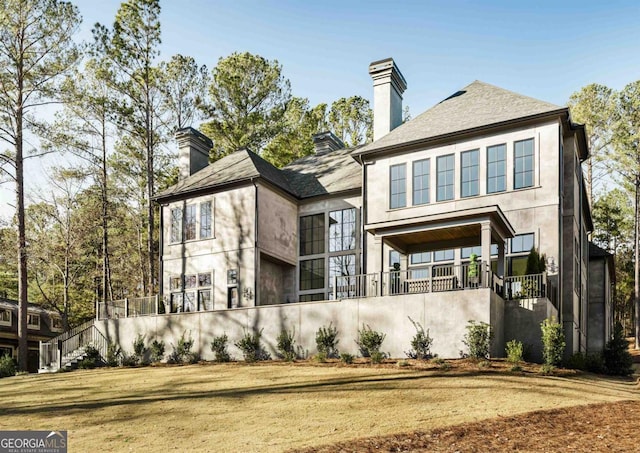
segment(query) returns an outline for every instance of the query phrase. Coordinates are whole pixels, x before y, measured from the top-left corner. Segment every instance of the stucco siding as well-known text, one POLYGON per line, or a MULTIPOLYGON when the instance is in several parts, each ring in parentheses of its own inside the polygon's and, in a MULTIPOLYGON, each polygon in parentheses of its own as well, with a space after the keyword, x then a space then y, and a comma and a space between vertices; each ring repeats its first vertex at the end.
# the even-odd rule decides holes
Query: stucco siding
POLYGON ((294 265, 296 265, 298 240, 297 217, 297 206, 293 201, 263 185, 258 185, 258 247, 263 251, 276 258, 294 265))

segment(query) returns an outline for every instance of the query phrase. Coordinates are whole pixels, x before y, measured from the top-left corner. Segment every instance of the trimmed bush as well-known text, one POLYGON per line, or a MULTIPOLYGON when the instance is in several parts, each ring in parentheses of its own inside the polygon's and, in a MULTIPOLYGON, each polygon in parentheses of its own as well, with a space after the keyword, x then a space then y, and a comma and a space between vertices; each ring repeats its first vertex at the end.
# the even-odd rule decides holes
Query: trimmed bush
POLYGON ((294 361, 297 357, 295 345, 295 330, 291 331, 283 330, 278 334, 277 341, 278 356, 283 359, 290 362, 294 361))
POLYGON ((262 329, 258 332, 251 333, 246 331, 242 339, 234 343, 236 347, 237 347, 242 351, 245 362, 253 362, 265 360, 269 360, 271 358, 268 352, 262 347, 261 342, 262 329))
POLYGON ((541 324, 543 349, 543 357, 545 365, 553 367, 559 366, 561 364, 566 344, 562 326, 552 317, 544 320, 541 324))
POLYGON ((15 376, 16 372, 16 365, 14 359, 8 355, 3 355, 0 359, 0 378, 7 377, 15 376))
POLYGON ((411 341, 412 349, 405 352, 408 358, 423 360, 431 359, 432 355, 430 350, 433 340, 429 335, 429 330, 425 331, 423 327, 419 323, 415 322, 409 317, 410 320, 416 330, 416 332, 411 341))
POLYGON ((214 337, 211 343, 211 349, 214 353, 216 362, 230 362, 230 356, 227 349, 228 337, 225 332, 222 336, 214 337))
POLYGON ((138 334, 136 338, 133 343, 133 353, 132 358, 136 363, 133 365, 143 365, 147 364, 145 356, 148 350, 148 349, 145 345, 145 339, 146 335, 138 334))
POLYGON ((482 322, 477 322, 471 319, 466 327, 467 331, 464 337, 463 342, 467 347, 469 351, 469 356, 476 359, 484 359, 489 358, 490 348, 490 342, 492 337, 492 333, 489 324, 482 322))
POLYGON ((337 328, 330 323, 328 327, 323 326, 318 329, 315 339, 318 353, 325 355, 325 358, 335 358, 339 357, 339 352, 337 346, 339 342, 337 338, 338 333, 337 328))
POLYGON ((81 360, 78 364, 78 369, 92 369, 97 367, 102 364, 102 359, 100 353, 97 348, 90 345, 85 347, 85 358, 81 360))
POLYGON ((506 344, 506 348, 505 350, 507 357, 508 362, 515 364, 523 361, 523 352, 524 350, 522 342, 514 339, 510 341, 506 344))
POLYGON ((194 344, 194 340, 189 336, 188 340, 185 337, 186 333, 184 331, 179 340, 177 345, 172 345, 174 350, 169 356, 168 362, 173 363, 181 364, 188 363, 195 363, 199 361, 199 355, 191 351, 194 344))
POLYGON ((358 330, 358 338, 356 342, 363 357, 371 357, 373 362, 375 353, 375 359, 380 361, 373 363, 378 363, 385 357, 380 351, 381 346, 386 336, 384 333, 375 331, 368 325, 363 324, 363 328, 358 330))
POLYGON ((352 364, 354 360, 354 356, 352 354, 343 352, 343 353, 340 354, 341 361, 346 364, 352 364))
POLYGON ((164 359, 165 349, 165 345, 164 341, 159 341, 155 340, 150 344, 151 358, 152 362, 155 363, 162 361, 164 359))
POLYGON ((110 342, 107 346, 106 361, 106 365, 110 367, 115 367, 119 365, 122 354, 121 348, 115 343, 110 342))

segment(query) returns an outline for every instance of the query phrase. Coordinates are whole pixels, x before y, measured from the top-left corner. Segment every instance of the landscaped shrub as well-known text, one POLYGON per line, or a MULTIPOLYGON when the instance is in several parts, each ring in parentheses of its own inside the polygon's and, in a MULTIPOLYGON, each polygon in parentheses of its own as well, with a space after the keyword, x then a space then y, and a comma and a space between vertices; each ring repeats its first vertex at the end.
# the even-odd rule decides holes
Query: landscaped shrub
POLYGON ((0 357, 0 378, 14 376, 16 373, 16 365, 13 358, 8 355, 4 355, 0 357))
POLYGON ((352 354, 343 352, 343 353, 340 354, 341 361, 346 364, 352 364, 354 360, 354 356, 352 354))
POLYGON ((330 323, 328 327, 323 326, 318 329, 315 339, 318 352, 324 354, 325 358, 336 358, 339 356, 339 352, 337 348, 339 341, 337 338, 338 333, 337 328, 330 323))
POLYGON ((260 331, 251 333, 246 331, 242 339, 233 344, 242 351, 245 362, 253 362, 265 360, 269 360, 271 358, 268 352, 262 347, 261 342, 262 328, 260 331))
POLYGON ((468 347, 470 357, 478 359, 489 358, 490 344, 492 333, 489 324, 482 322, 477 322, 471 319, 466 327, 467 331, 462 342, 468 347))
POLYGON ((429 330, 425 331, 423 327, 419 323, 415 322, 409 317, 410 320, 416 330, 416 334, 412 337, 411 343, 412 349, 404 353, 409 357, 413 359, 426 360, 432 357, 430 349, 433 342, 433 340, 429 335, 429 330))
POLYGON ((382 363, 385 358, 386 358, 386 354, 382 352, 378 351, 374 351, 370 353, 371 363, 377 364, 382 363))
POLYGON ((155 340, 150 344, 151 360, 154 364, 161 361, 164 359, 165 349, 165 345, 164 341, 159 341, 155 340))
POLYGON ((285 360, 290 362, 295 360, 297 356, 295 345, 295 330, 292 331, 282 330, 279 334, 277 338, 277 345, 278 353, 279 357, 285 360))
POLYGON ((574 352, 569 358, 566 364, 567 368, 578 370, 586 370, 586 355, 582 352, 574 352))
POLYGON ((524 348, 522 342, 514 339, 506 343, 506 348, 507 360, 511 363, 516 364, 523 361, 523 354, 524 348))
POLYGON ((174 350, 170 355, 168 361, 171 363, 176 363, 180 364, 185 363, 195 363, 199 361, 199 355, 191 351, 192 346, 193 348, 194 340, 190 337, 186 340, 184 331, 179 340, 177 345, 172 345, 174 350))
POLYGON ((98 349, 90 345, 85 347, 85 356, 78 364, 78 369, 92 369, 97 367, 102 364, 102 359, 100 353, 98 349))
POLYGON ((623 331, 621 324, 617 323, 614 330, 614 335, 607 343, 603 352, 604 364, 605 373, 612 375, 620 375, 625 376, 633 373, 633 366, 632 357, 628 350, 628 345, 626 339, 624 338, 623 331))
POLYGON ((551 367, 559 366, 561 364, 566 344, 562 327, 553 317, 544 320, 541 324, 544 364, 551 367))
POLYGON ((139 363, 138 357, 134 354, 127 354, 126 352, 122 352, 120 362, 123 367, 134 367, 138 365, 139 363))
MULTIPOLYGON (((356 342, 363 357, 371 357, 373 362, 374 353, 377 360, 381 361, 380 354, 375 354, 376 353, 380 353, 380 348, 386 336, 384 333, 375 331, 368 325, 363 324, 363 328, 358 330, 358 338, 356 342)), ((382 358, 384 358, 384 354, 382 354, 382 358)))
POLYGON ((120 359, 122 355, 121 348, 115 343, 110 342, 107 346, 106 361, 106 365, 110 367, 115 367, 119 365, 120 359))
POLYGON ((214 353, 216 362, 230 362, 230 356, 227 349, 228 337, 226 333, 220 336, 214 337, 211 343, 211 349, 214 353))
POLYGON ((603 353, 593 353, 591 354, 587 354, 585 360, 585 366, 587 371, 595 373, 600 373, 600 374, 605 372, 604 360, 603 353))
POLYGON ((135 365, 146 364, 145 356, 148 350, 148 349, 145 345, 145 335, 138 334, 136 338, 133 343, 133 348, 134 352, 131 358, 135 361, 135 365))

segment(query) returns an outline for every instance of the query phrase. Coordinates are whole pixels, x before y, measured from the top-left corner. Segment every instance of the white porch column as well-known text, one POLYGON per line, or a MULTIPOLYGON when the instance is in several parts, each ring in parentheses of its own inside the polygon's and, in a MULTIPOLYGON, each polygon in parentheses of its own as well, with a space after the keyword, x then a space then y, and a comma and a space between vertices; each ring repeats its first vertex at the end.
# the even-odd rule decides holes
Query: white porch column
POLYGON ((482 261, 490 263, 491 251, 491 236, 492 230, 490 222, 486 221, 481 223, 481 251, 482 261))

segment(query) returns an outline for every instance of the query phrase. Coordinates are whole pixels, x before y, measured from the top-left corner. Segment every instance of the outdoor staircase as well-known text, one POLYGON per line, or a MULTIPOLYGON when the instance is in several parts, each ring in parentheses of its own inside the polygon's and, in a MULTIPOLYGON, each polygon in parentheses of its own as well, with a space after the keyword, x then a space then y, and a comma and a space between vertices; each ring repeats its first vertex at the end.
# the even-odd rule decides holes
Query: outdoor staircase
POLYGON ((108 341, 96 327, 93 319, 64 333, 46 342, 40 342, 40 360, 39 373, 45 373, 56 372, 63 369, 72 369, 77 368, 79 362, 87 356, 86 350, 87 346, 91 346, 97 349, 103 359, 106 355, 108 341))

